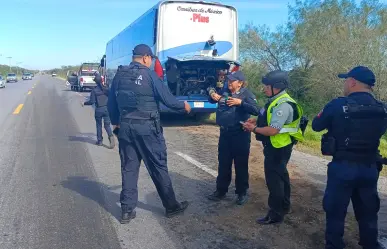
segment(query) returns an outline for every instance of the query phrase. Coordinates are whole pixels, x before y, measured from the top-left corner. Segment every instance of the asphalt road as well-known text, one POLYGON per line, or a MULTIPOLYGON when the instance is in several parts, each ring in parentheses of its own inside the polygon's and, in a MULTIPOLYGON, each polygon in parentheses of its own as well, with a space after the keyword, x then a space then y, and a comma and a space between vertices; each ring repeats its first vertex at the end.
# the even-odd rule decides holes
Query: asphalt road
POLYGON ((29 91, 37 81, 36 77, 34 77, 33 80, 20 80, 17 82, 6 83, 6 88, 0 88, 0 106, 1 110, 0 115, 0 126, 7 117, 9 117, 16 108, 20 103, 24 103, 24 101, 29 91))
MULTIPOLYGON (((203 249, 268 249, 276 248, 270 245, 276 244, 274 237, 284 231, 276 228, 260 228, 255 225, 254 217, 263 214, 266 210, 254 210, 251 219, 242 219, 238 215, 244 212, 244 207, 235 206, 232 202, 232 194, 221 204, 209 202, 204 196, 214 190, 217 162, 216 141, 203 141, 203 135, 196 136, 174 128, 172 124, 164 128, 168 151, 168 166, 178 200, 190 200, 190 206, 183 215, 168 219, 164 217, 165 212, 152 182, 145 168, 141 167, 139 181, 139 200, 136 219, 124 226, 119 223, 120 210, 119 203, 119 195, 121 188, 120 162, 117 148, 112 150, 95 146, 95 124, 92 107, 82 107, 80 103, 88 98, 89 92, 79 93, 70 91, 63 80, 45 76, 35 76, 34 81, 11 83, 0 91, 0 242, 0 249, 44 249, 48 248, 79 249, 203 249), (245 224, 257 230, 247 231, 239 224, 245 224), (13 112, 22 104, 17 113, 13 112)), ((311 157, 304 157, 306 164, 311 164, 311 157)), ((108 144, 107 136, 104 131, 104 144, 108 144)), ((305 247, 294 247, 289 245, 288 249, 305 247)), ((294 160, 299 160, 297 154, 294 160)))

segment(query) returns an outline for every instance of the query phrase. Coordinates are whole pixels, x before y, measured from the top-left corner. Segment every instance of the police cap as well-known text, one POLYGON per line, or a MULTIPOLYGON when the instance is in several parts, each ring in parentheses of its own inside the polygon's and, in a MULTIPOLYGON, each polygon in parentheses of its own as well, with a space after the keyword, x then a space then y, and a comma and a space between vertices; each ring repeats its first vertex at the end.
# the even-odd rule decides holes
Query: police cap
POLYGON ((284 89, 288 87, 289 77, 287 72, 279 70, 277 70, 270 72, 262 77, 262 83, 265 85, 270 85, 275 88, 280 89, 284 89))
POLYGON ((363 66, 358 66, 356 67, 355 67, 347 73, 343 73, 338 75, 339 78, 345 78, 343 79, 349 78, 353 78, 361 82, 370 86, 374 86, 376 81, 374 73, 367 67, 363 66))
POLYGON ((144 44, 138 44, 133 50, 133 56, 151 56, 152 58, 156 58, 156 57, 153 53, 151 49, 148 45, 144 44))
POLYGON ((238 80, 239 81, 246 81, 246 79, 244 75, 241 71, 235 71, 237 72, 233 72, 229 74, 226 76, 228 80, 234 81, 238 80))

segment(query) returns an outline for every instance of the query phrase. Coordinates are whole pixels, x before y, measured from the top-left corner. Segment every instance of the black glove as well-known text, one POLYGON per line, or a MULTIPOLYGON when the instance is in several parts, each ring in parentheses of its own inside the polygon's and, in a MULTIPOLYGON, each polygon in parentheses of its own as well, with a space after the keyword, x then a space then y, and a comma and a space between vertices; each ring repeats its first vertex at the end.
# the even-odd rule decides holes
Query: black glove
POLYGON ((113 130, 113 135, 114 133, 117 137, 118 136, 119 130, 121 128, 117 127, 113 130))

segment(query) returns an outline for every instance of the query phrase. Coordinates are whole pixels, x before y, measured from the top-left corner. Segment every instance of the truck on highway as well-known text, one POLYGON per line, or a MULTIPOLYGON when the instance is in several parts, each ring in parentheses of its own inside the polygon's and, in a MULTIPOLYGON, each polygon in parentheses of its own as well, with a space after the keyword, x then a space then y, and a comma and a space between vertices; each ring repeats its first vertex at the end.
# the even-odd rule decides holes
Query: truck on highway
POLYGON ((96 85, 95 80, 94 82, 95 73, 98 72, 100 64, 98 63, 82 63, 78 71, 76 83, 70 87, 73 88, 71 89, 82 92, 86 89, 92 89, 97 86, 96 85))
MULTIPOLYGON (((147 44, 158 58, 153 64, 152 70, 162 67, 160 76, 171 91, 180 101, 186 101, 191 105, 193 115, 206 117, 211 113, 216 111, 217 105, 209 102, 208 89, 212 87, 221 86, 224 74, 231 70, 238 70, 239 66, 238 60, 239 54, 238 29, 237 11, 234 7, 219 3, 200 1, 172 1, 161 1, 142 15, 107 43, 105 52, 106 58, 102 66, 105 66, 106 83, 110 85, 119 65, 129 65, 132 60, 132 51, 137 44, 147 44)), ((174 112, 163 105, 160 104, 161 112, 174 112)))

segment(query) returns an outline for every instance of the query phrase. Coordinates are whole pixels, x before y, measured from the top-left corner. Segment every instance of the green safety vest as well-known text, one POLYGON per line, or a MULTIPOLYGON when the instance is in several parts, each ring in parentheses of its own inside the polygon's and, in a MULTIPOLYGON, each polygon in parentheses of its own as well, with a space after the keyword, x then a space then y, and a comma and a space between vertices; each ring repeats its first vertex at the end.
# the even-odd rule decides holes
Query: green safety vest
POLYGON ((285 124, 278 134, 270 137, 271 143, 274 148, 281 148, 286 146, 292 143, 291 137, 299 141, 303 141, 303 136, 302 132, 300 128, 300 121, 303 114, 303 110, 301 106, 292 98, 286 92, 273 101, 269 106, 267 110, 267 122, 269 125, 272 117, 273 108, 284 102, 291 102, 297 105, 298 113, 299 113, 298 118, 289 124, 285 124))

